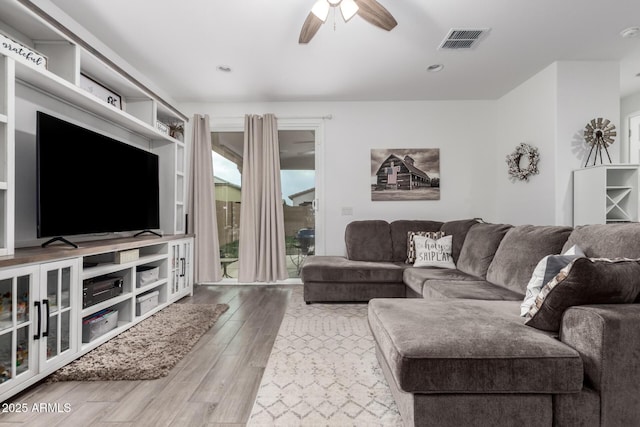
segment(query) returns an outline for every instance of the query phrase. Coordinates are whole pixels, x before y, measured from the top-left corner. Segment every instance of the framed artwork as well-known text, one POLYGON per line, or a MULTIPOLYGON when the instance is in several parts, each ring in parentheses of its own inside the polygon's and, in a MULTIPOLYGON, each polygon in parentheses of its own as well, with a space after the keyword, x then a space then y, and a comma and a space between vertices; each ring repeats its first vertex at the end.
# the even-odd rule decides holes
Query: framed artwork
POLYGON ((371 149, 371 201, 425 200, 440 200, 440 156, 439 149, 435 148, 421 149, 371 149))
POLYGON ((121 96, 86 75, 81 72, 80 79, 80 87, 111 105, 119 109, 122 109, 122 105, 121 96))

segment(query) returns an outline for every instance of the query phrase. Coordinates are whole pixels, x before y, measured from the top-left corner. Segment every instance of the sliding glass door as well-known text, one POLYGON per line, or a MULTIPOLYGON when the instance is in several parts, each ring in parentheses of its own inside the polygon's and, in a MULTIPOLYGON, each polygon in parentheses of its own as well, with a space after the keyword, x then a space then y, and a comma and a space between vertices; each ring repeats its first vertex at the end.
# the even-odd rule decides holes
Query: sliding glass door
POLYGON ((315 231, 316 227, 315 212, 316 201, 315 140, 315 132, 311 130, 279 130, 280 151, 281 181, 283 196, 287 268, 290 278, 299 278, 300 267, 305 258, 315 253, 315 231))
MULTIPOLYGON (((316 252, 316 215, 317 207, 316 180, 316 131, 313 129, 279 130, 282 197, 285 231, 287 270, 291 279, 299 278, 300 267, 306 257, 316 252)), ((242 131, 213 131, 212 136, 212 157, 214 173, 216 208, 221 263, 224 281, 236 281, 238 276, 239 254, 238 250, 242 186, 242 167, 244 135, 242 131)))

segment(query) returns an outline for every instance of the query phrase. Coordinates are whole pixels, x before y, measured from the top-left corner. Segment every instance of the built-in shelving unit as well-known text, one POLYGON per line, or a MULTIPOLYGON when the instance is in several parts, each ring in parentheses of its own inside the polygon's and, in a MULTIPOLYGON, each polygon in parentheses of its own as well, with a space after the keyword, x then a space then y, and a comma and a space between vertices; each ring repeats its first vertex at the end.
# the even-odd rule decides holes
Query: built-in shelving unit
MULTIPOLYGON (((8 0, 1 3, 0 32, 23 48, 46 57, 46 67, 35 64, 7 48, 0 51, 0 402, 5 400, 104 342, 179 299, 192 293, 192 263, 193 237, 185 234, 186 148, 183 134, 169 134, 163 124, 184 128, 188 118, 147 86, 29 0, 8 0), (16 137, 35 147, 35 113, 39 108, 83 118, 105 133, 116 132, 122 140, 157 154, 159 158, 160 198, 160 225, 165 237, 140 236, 88 241, 84 235, 80 248, 52 247, 16 248, 16 218, 25 212, 16 213, 16 137), (82 76, 88 77, 120 102, 110 103, 103 93, 85 91, 82 76), (84 286, 99 283, 107 287, 110 280, 115 284, 107 294, 96 297, 95 290, 84 286), (89 320, 100 320, 105 328, 88 329, 93 334, 83 334, 89 320), (149 270, 155 271, 150 280, 137 282, 138 275, 149 270), (145 310, 135 310, 142 300, 146 301, 145 310), (95 298, 87 303, 88 294, 95 298)), ((28 171, 36 161, 19 164, 21 171, 28 171)), ((24 246, 30 240, 21 236, 17 246, 24 246)))
POLYGON ((15 162, 13 161, 15 153, 15 61, 0 54, 0 256, 13 253, 14 245, 14 224, 15 220, 14 211, 14 176, 15 162))
POLYGON ((0 401, 4 400, 56 370, 181 298, 193 294, 191 251, 193 238, 189 236, 179 235, 166 237, 128 238, 83 242, 79 249, 57 248, 32 248, 18 249, 14 255, 0 258, 0 401), (96 303, 88 303, 93 291, 86 288, 87 281, 105 277, 122 281, 122 291, 96 303), (116 313, 107 320, 118 322, 112 327, 90 336, 84 333, 89 317, 103 313, 116 313), (138 288, 137 275, 145 267, 157 267, 157 276, 138 288), (153 293, 154 297, 151 307, 139 315, 136 309, 140 297, 153 293), (117 254, 134 250, 138 253, 137 258, 121 263, 117 263, 117 254))
POLYGON ((16 85, 23 85, 43 94, 47 97, 99 118, 106 123, 122 128, 147 140, 149 150, 160 155, 161 193, 161 227, 164 233, 182 233, 186 232, 185 215, 185 143, 182 134, 171 135, 160 129, 167 129, 169 125, 185 128, 187 117, 110 59, 90 45, 68 28, 50 16, 36 5, 26 0, 11 0, 4 3, 0 23, 0 32, 25 47, 45 56, 47 60, 47 68, 36 66, 26 61, 0 53, 0 216, 0 256, 12 253, 14 249, 15 197, 14 191, 15 107, 16 85), (87 76, 119 97, 121 102, 115 107, 102 98, 84 89, 81 84, 81 75, 87 76), (158 127, 158 121, 166 125, 158 127))
POLYGON ((639 178, 638 165, 632 164, 610 165, 601 165, 588 167, 574 171, 574 225, 594 224, 599 223, 638 222, 638 190, 639 178))

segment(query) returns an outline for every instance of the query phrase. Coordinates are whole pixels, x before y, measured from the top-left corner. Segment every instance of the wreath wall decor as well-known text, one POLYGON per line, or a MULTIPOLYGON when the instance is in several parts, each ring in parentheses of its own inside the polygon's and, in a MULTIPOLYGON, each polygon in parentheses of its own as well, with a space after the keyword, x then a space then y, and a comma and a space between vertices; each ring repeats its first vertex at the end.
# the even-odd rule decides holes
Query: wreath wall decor
POLYGON ((511 154, 506 156, 506 161, 508 165, 508 172, 511 178, 521 180, 528 181, 530 175, 539 174, 538 166, 539 156, 539 152, 537 148, 529 144, 524 143, 520 143, 511 154), (521 166, 521 160, 527 159, 528 163, 525 168, 521 166))

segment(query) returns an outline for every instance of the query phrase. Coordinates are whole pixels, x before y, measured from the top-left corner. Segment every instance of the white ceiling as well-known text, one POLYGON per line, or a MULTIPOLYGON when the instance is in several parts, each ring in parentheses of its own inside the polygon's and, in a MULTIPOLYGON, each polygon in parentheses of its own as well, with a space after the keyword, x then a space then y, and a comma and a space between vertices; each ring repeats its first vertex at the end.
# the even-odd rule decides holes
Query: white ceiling
POLYGON ((556 60, 621 60, 621 93, 625 95, 640 91, 640 38, 622 39, 619 34, 625 27, 640 26, 640 0, 379 0, 399 23, 390 33, 375 27, 356 16, 346 24, 337 13, 334 26, 333 14, 307 46, 297 42, 301 26, 315 0, 167 0, 145 1, 117 0, 51 0, 178 101, 203 102, 381 100, 495 99, 503 95, 556 60), (489 35, 472 51, 439 51, 438 46, 451 28, 491 28, 489 35), (434 63, 444 63, 444 71, 429 74, 425 68, 434 63), (217 71, 218 64, 232 67, 230 74, 217 71))

